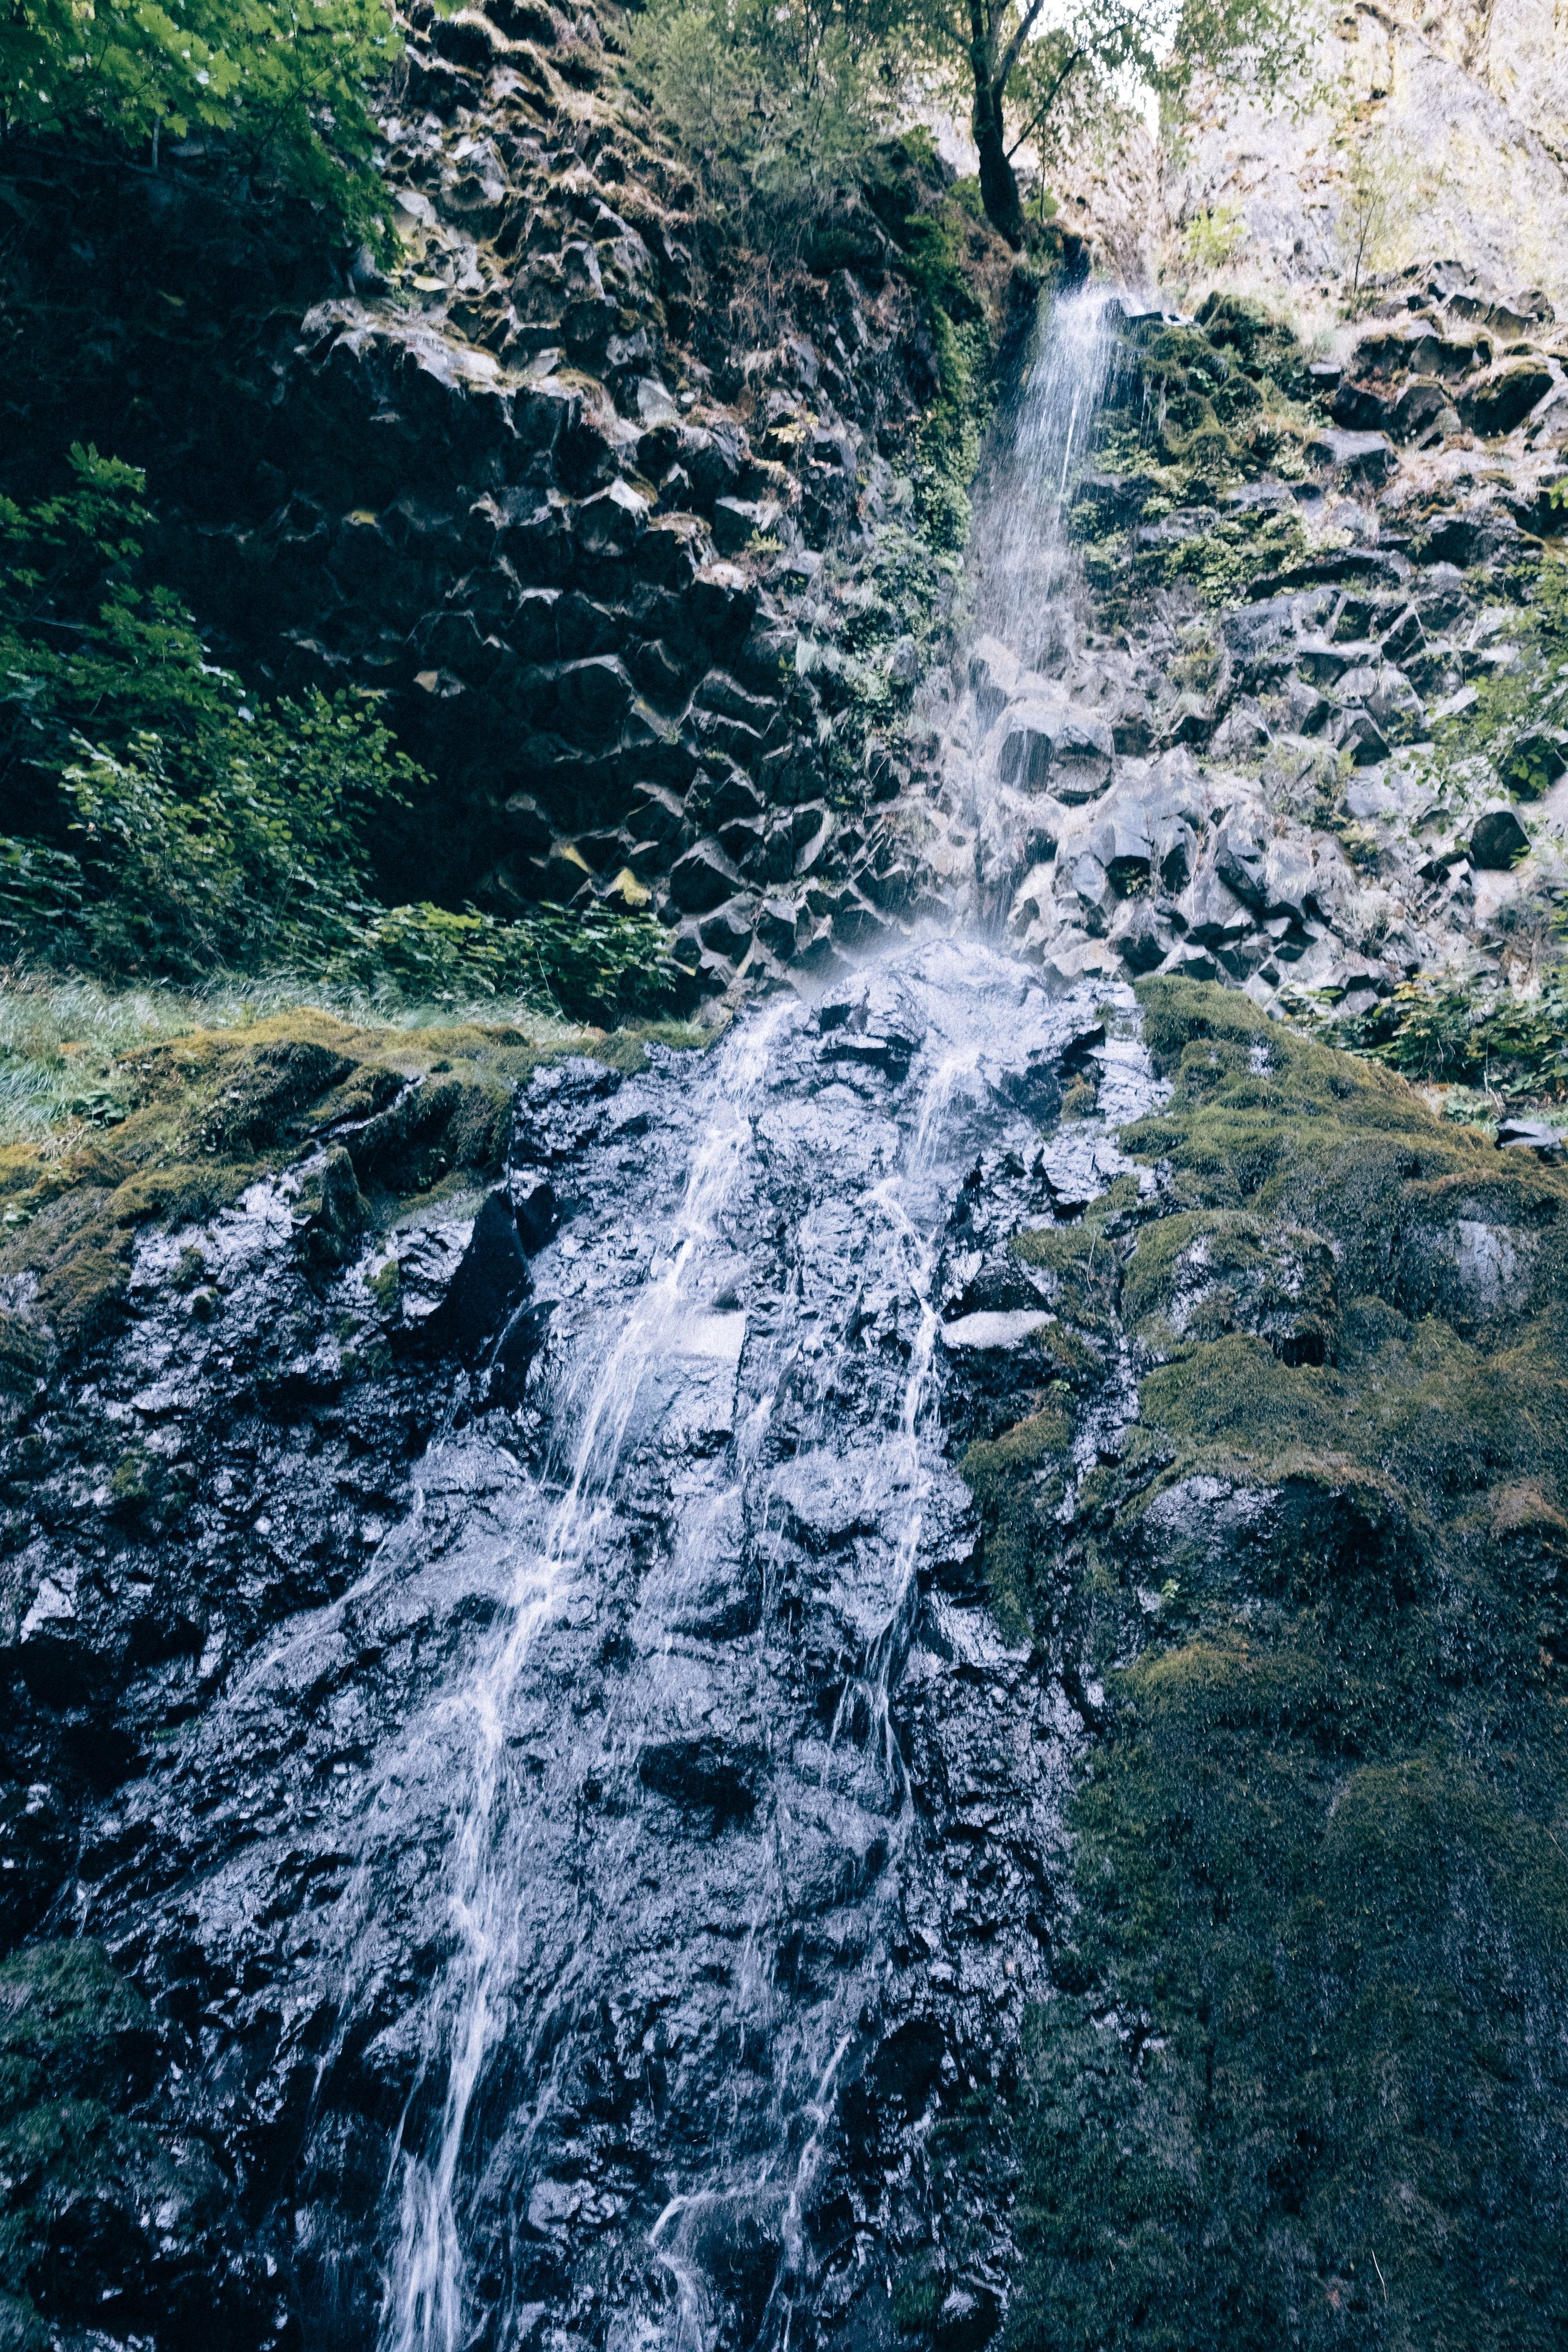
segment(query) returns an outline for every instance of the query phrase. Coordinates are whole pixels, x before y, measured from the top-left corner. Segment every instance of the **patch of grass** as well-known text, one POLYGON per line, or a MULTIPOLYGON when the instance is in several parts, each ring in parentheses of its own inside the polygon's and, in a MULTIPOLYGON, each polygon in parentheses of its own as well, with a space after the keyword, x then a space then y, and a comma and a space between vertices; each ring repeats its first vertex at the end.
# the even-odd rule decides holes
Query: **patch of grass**
POLYGON ((498 1169, 509 1122, 512 1089, 554 1044, 507 1026, 475 1024, 399 1029, 360 1026, 319 1010, 304 1007, 261 1016, 232 1030, 203 1029, 136 1045, 108 1061, 118 1117, 112 1125, 37 1131, 0 1150, 0 1274, 26 1272, 37 1279, 37 1314, 61 1345, 89 1337, 115 1308, 124 1286, 137 1228, 153 1220, 171 1226, 212 1216, 260 1174, 295 1159, 314 1137, 350 1120, 358 1124, 345 1138, 355 1171, 378 1216, 460 1171, 483 1182, 498 1169))

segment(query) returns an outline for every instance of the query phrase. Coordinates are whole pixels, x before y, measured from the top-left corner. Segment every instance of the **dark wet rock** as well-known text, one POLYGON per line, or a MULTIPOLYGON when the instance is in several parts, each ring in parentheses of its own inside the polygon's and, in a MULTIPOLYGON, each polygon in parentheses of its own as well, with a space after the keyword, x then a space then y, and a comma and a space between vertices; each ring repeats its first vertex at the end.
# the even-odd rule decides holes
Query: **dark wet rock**
POLYGON ((300 1237, 301 1252, 307 1262, 327 1269, 342 1265, 355 1252, 369 1214, 367 1204, 361 1193, 350 1154, 339 1145, 329 1150, 314 1188, 318 1199, 309 1209, 300 1237))
POLYGON ((559 1206, 553 1187, 548 1178, 532 1170, 522 1171, 514 1181, 511 1198, 518 1234, 524 1250, 530 1255, 543 1247, 551 1236, 559 1218, 559 1206))
POLYGON ((1083 713, 1047 707, 1038 710, 1014 710, 1001 734, 998 772, 1002 782, 1031 791, 1047 792, 1071 804, 1095 798, 1109 782, 1115 747, 1113 733, 1105 722, 1083 713))
POLYGON ((517 1220, 507 1194, 497 1192, 487 1194, 473 1224, 471 1234, 439 1308, 428 1325, 431 1339, 465 1361, 474 1361, 504 1325, 530 1288, 530 1279, 517 1220))
POLYGON ((1541 359, 1527 359, 1505 364, 1467 385, 1458 402, 1463 421, 1482 437, 1494 438, 1511 433, 1554 383, 1552 370, 1541 359))
POLYGON ((644 1748, 638 1761, 638 1775, 645 1787, 680 1804, 711 1811, 716 1823, 754 1811, 758 1800, 765 1759, 761 1747, 751 1745, 735 1746, 711 1737, 666 1742, 644 1748))
POLYGON ((1527 853, 1530 845, 1528 832, 1515 812, 1510 807, 1497 807, 1485 811, 1472 827, 1469 837, 1469 853, 1473 863, 1480 868, 1505 871, 1527 853))
POLYGON ((1308 459, 1357 482, 1378 486, 1388 478, 1397 463, 1396 455, 1385 432, 1378 430, 1345 431, 1328 429, 1308 446, 1308 459))

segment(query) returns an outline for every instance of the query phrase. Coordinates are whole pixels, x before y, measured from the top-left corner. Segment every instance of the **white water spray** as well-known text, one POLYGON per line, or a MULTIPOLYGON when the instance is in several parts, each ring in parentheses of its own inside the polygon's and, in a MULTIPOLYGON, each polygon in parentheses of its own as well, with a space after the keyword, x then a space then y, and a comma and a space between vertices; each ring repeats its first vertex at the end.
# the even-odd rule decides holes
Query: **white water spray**
POLYGON ((517 1964, 515 1910, 504 1849, 503 1780, 509 1702, 532 1646, 591 1555, 646 1371, 689 1310, 688 1287, 694 1266, 712 1239, 751 1137, 750 1106, 788 1008, 782 1001, 752 1023, 721 1054, 715 1106, 693 1160, 671 1238, 591 1388, 570 1469, 541 1549, 519 1561, 501 1639, 471 1685, 447 1710, 455 1735, 466 1737, 469 1792, 449 1871, 450 1911, 459 1947, 448 1968, 448 2074, 439 2128, 429 2154, 400 2150, 402 2175, 399 2237, 383 2298, 381 2341, 385 2352, 458 2352, 465 2340, 464 2262, 456 2190, 470 2109, 486 2064, 508 2020, 507 1990, 517 1964))

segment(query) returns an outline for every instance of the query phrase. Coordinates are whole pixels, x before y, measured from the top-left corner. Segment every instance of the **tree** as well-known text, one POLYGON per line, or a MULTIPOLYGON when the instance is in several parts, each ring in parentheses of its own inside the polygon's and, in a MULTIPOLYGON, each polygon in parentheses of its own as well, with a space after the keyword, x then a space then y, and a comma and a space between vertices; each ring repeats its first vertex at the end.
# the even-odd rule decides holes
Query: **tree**
POLYGON ((380 185, 371 163, 378 132, 366 101, 367 86, 402 54, 402 45, 388 0, 0 0, 0 129, 105 140, 122 148, 147 142, 155 166, 161 140, 204 131, 219 133, 246 169, 275 169, 308 194, 364 227, 374 215, 380 185))
POLYGON ((650 0, 628 19, 632 54, 654 102, 703 167, 710 192, 734 222, 766 215, 762 234, 776 244, 817 217, 832 191, 855 183, 891 118, 895 87, 886 35, 899 0, 650 0))
POLYGON ((1023 244, 1025 225, 1013 159, 1026 139, 1049 137, 1052 123, 1071 103, 1075 128, 1096 110, 1109 110, 1140 84, 1168 105, 1180 100, 1199 70, 1222 67, 1241 79, 1272 89, 1306 54, 1300 11, 1289 12, 1283 0, 1069 0, 1048 10, 1048 0, 912 0, 910 23, 918 47, 968 90, 983 206, 994 226, 1016 247, 1023 244))

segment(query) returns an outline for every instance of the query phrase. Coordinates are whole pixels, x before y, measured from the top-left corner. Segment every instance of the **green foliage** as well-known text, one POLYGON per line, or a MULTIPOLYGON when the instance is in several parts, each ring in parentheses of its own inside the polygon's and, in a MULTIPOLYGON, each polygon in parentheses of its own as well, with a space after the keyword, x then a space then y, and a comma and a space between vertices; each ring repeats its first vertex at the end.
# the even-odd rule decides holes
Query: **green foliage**
MULTIPOLYGON (((1106 1682, 1103 1724, 1074 1804, 1077 1895, 1051 1961, 1058 1996, 1030 2015, 1019 2101, 1025 2264, 1009 2323, 1016 2347, 1337 2347, 1349 2341, 1548 2352, 1568 2328, 1568 2173, 1554 2120, 1568 2088, 1568 1728, 1564 1719, 1568 1338, 1559 1303, 1568 1245, 1568 1180, 1437 1121, 1397 1077, 1283 1030, 1235 993, 1155 980, 1139 984, 1146 1039, 1172 1097, 1124 1141, 1164 1170, 1161 1194, 1103 1221, 1095 1257, 1145 1367, 1123 1457, 1088 1479, 1071 1524, 1030 1507, 1030 1423, 975 1463, 988 1540, 1035 1550, 1021 1586, 1041 1640, 1076 1612, 1069 1650, 1106 1682), (1460 1280, 1460 1236, 1478 1223, 1521 1241, 1506 1299, 1460 1280), (1304 1359, 1288 1342, 1304 1309, 1323 1346, 1304 1359)), ((1038 1237, 1065 1278, 1082 1255, 1073 1233, 1038 1237)))
POLYGON ((470 908, 459 914, 428 904, 371 911, 357 927, 354 939, 323 966, 328 982, 361 991, 368 1002, 393 1009, 402 1002, 451 1008, 517 995, 567 1017, 609 1024, 630 1017, 657 1016, 671 1002, 676 981, 667 955, 668 934, 653 916, 600 902, 580 912, 548 906, 507 923, 470 908))
POLYGON ((1049 9, 1039 0, 909 0, 903 16, 905 37, 917 58, 950 79, 955 99, 970 110, 982 152, 981 180, 996 226, 1017 243, 1021 224, 1009 155, 1027 139, 1051 165, 1061 160, 1075 163, 1126 124, 1131 94, 1145 90, 1175 106, 1200 71, 1222 67, 1232 82, 1270 92, 1306 57, 1307 37, 1300 15, 1277 0, 1179 0, 1174 10, 1153 0, 1070 0, 1066 7, 1049 9))
POLYGON ((1085 545, 1085 572, 1111 622, 1123 618, 1156 590, 1187 584, 1204 604, 1219 610, 1247 602, 1260 575, 1295 564, 1307 551, 1303 525, 1293 505, 1247 499, 1240 487, 1264 475, 1299 474, 1305 434, 1303 352, 1291 328, 1249 297, 1211 292, 1190 325, 1162 326, 1139 337, 1112 389, 1112 407, 1097 456, 1102 469, 1129 477, 1125 497, 1083 496, 1073 510, 1074 530, 1085 545))
POLYGON ((1559 556, 1544 554, 1525 583, 1525 603, 1510 634, 1520 656, 1514 665, 1475 681, 1475 699, 1465 710, 1439 723, 1436 732, 1436 751, 1424 777, 1440 791, 1467 791, 1471 765, 1477 759, 1486 761, 1499 783, 1519 798, 1532 799, 1545 790, 1560 769, 1562 752, 1553 740, 1554 732, 1568 727, 1568 564, 1559 556))
POLYGON ((427 905, 384 909, 371 897, 369 842, 378 818, 424 782, 364 698, 319 695, 270 708, 247 701, 237 678, 208 662, 196 625, 167 588, 144 581, 141 545, 151 520, 136 470, 77 446, 69 488, 28 508, 0 504, 0 934, 14 952, 109 972, 193 978, 213 972, 315 971, 340 991, 384 1006, 411 1002, 445 1006, 521 993, 576 1019, 657 1011, 673 992, 664 930, 651 917, 599 905, 580 917, 548 908, 514 924, 427 905))
POLYGON ((1244 216, 1235 206, 1218 205, 1196 215, 1184 230, 1180 245, 1184 260, 1194 271, 1204 272, 1223 268, 1238 257, 1248 237, 1244 216))
POLYGON ((1351 107, 1335 142, 1341 159, 1339 202, 1334 220, 1335 236, 1349 280, 1347 310, 1350 316, 1359 316, 1371 299, 1370 278, 1400 261, 1424 201, 1435 193, 1436 184, 1402 142, 1379 133, 1364 118, 1364 107, 1351 107))
POLYGON ((376 216, 381 185, 371 163, 377 133, 366 100, 367 85, 402 55, 402 39, 387 0, 14 0, 0 24, 0 114, 7 129, 103 137, 121 146, 202 132, 220 135, 242 169, 277 173, 308 196, 364 226, 376 216))
POLYGON ((1568 976, 1560 967, 1548 974, 1539 992, 1530 997, 1481 990, 1474 984, 1427 979, 1404 983, 1369 1013, 1341 1027, 1350 1049, 1375 1056, 1418 1083, 1478 1088, 1511 1103, 1568 1100, 1568 976))
POLYGON ((764 0, 654 0, 630 22, 632 54, 656 103, 704 170, 712 196, 732 215, 746 220, 763 241, 803 236, 834 194, 854 184, 886 122, 890 98, 882 9, 851 0, 791 0, 779 7, 764 0))

